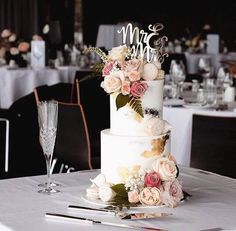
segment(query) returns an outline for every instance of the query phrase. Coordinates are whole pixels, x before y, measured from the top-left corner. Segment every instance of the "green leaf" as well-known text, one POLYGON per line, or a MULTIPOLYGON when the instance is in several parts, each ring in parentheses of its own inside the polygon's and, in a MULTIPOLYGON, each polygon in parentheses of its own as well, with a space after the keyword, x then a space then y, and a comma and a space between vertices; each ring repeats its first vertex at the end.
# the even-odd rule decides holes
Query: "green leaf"
POLYGON ((113 189, 117 196, 121 197, 125 198, 123 197, 127 198, 128 196, 127 192, 125 188, 125 185, 121 183, 119 184, 113 185, 111 188, 113 189))
POLYGON ((143 113, 141 101, 139 98, 131 97, 130 96, 129 101, 130 107, 137 113, 142 117, 143 117, 143 113))
POLYGON ((116 106, 117 110, 122 107, 126 105, 129 101, 129 96, 128 95, 124 95, 121 93, 117 95, 116 100, 116 106))

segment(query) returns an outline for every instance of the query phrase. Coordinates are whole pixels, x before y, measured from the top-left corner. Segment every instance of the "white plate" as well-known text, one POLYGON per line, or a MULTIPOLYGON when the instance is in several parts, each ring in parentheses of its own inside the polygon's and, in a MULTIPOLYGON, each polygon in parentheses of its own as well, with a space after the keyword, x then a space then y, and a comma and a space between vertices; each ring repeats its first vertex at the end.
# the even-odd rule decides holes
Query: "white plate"
POLYGON ((203 105, 199 103, 189 103, 187 104, 183 104, 183 107, 190 109, 206 109, 210 108, 210 105, 203 105))
MULTIPOLYGON (((81 195, 81 199, 87 203, 91 204, 95 206, 105 207, 111 205, 108 203, 106 203, 99 199, 90 199, 85 196, 87 195, 81 195)), ((136 207, 130 207, 133 209, 151 208, 157 208, 157 207, 159 208, 166 207, 165 205, 155 206, 148 206, 140 205, 136 207)))
POLYGON ((163 105, 166 106, 174 107, 183 106, 184 104, 185 103, 183 99, 166 99, 168 100, 164 100, 163 105))

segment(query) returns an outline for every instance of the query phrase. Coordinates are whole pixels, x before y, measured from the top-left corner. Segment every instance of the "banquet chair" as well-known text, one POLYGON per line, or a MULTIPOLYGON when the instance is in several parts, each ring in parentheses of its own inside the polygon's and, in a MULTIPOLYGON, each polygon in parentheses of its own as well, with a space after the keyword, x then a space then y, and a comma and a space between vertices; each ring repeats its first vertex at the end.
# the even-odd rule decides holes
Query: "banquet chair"
POLYGON ((108 128, 110 124, 109 100, 109 96, 106 94, 104 92, 100 85, 101 81, 101 77, 89 78, 81 81, 84 77, 90 74, 92 72, 84 72, 78 71, 75 76, 73 97, 74 103, 81 103, 83 106, 86 115, 88 128, 90 136, 91 144, 91 153, 92 165, 96 168, 100 168, 100 134, 101 130, 108 128))
MULTIPOLYGON (((81 104, 67 103, 58 101, 58 121, 56 138, 53 156, 53 169, 50 170, 53 172, 68 172, 81 170, 92 169, 91 159, 90 140, 86 121, 85 114, 83 108, 81 104)), ((34 91, 36 102, 38 104, 40 100, 44 100, 41 98, 39 98, 39 89, 35 88, 34 91)), ((49 89, 50 92, 50 86, 49 89)))
POLYGON ((192 136, 191 157, 190 166, 230 177, 236 178, 236 118, 230 117, 221 117, 201 115, 193 114, 192 136))

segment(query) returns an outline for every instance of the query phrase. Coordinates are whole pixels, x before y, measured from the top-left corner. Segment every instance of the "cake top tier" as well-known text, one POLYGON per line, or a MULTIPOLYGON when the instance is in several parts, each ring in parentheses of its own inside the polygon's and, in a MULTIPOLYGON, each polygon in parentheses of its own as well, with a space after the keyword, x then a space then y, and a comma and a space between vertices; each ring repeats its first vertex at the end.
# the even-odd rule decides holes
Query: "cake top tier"
POLYGON ((93 68, 95 75, 102 76, 101 86, 107 94, 116 94, 116 104, 117 110, 129 104, 133 110, 143 117, 143 108, 140 100, 148 89, 148 85, 145 81, 159 80, 164 78, 164 72, 161 68, 161 64, 164 60, 164 58, 167 54, 162 54, 162 48, 167 38, 166 36, 159 36, 159 33, 163 28, 162 24, 149 25, 148 29, 150 33, 145 32, 137 27, 133 27, 132 24, 126 24, 128 25, 117 32, 121 34, 122 38, 124 44, 113 48, 107 54, 99 48, 89 47, 85 52, 96 52, 103 62, 95 64, 93 68))

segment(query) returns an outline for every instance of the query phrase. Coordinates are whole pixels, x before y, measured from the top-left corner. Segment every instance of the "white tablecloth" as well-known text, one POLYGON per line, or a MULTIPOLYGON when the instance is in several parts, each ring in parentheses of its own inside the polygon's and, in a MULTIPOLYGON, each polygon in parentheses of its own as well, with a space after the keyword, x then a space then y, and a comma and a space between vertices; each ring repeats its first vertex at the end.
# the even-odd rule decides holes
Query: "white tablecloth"
POLYGON ((16 69, 9 70, 5 68, 0 68, 0 108, 4 108, 6 109, 10 107, 16 100, 24 96, 33 92, 34 88, 45 84, 50 85, 56 84, 60 82, 73 83, 75 75, 75 73, 78 68, 74 67, 66 67, 68 68, 52 69, 47 68, 36 70, 28 68, 24 68, 16 69))
POLYGON ((232 111, 216 111, 195 109, 171 107, 163 107, 163 118, 171 124, 173 128, 171 132, 171 152, 175 157, 178 163, 179 163, 186 166, 190 166, 191 145, 192 127, 192 118, 193 114, 208 115, 213 116, 232 117, 236 117, 236 112, 232 111))
MULTIPOLYGON (((68 204, 92 206, 97 207, 81 198, 85 195, 86 187, 90 186, 89 178, 97 176, 98 172, 85 172, 87 171, 64 174, 57 174, 52 177, 60 184, 61 192, 53 195, 46 195, 37 193, 38 188, 37 184, 45 180, 45 176, 28 177, 5 180, 0 180, 0 231, 6 230, 1 227, 8 227, 10 231, 56 231, 101 230, 105 231, 116 230, 129 230, 127 229, 98 225, 91 225, 77 222, 56 220, 51 218, 45 218, 45 212, 53 212, 67 214, 84 217, 91 217, 94 219, 117 222, 119 223, 124 222, 110 215, 99 214, 93 215, 67 209, 68 204)), ((142 224, 161 228, 166 230, 181 231, 185 230, 192 231, 196 231, 219 227, 223 229, 232 230, 236 230, 236 221, 235 217, 236 211, 236 202, 235 198, 236 192, 236 180, 190 168, 180 167, 180 174, 179 178, 183 181, 184 190, 193 196, 175 208, 165 208, 161 207, 153 209, 136 209, 136 211, 156 211, 169 212, 174 215, 158 219, 153 219, 146 221, 136 221, 135 224, 142 224)))

